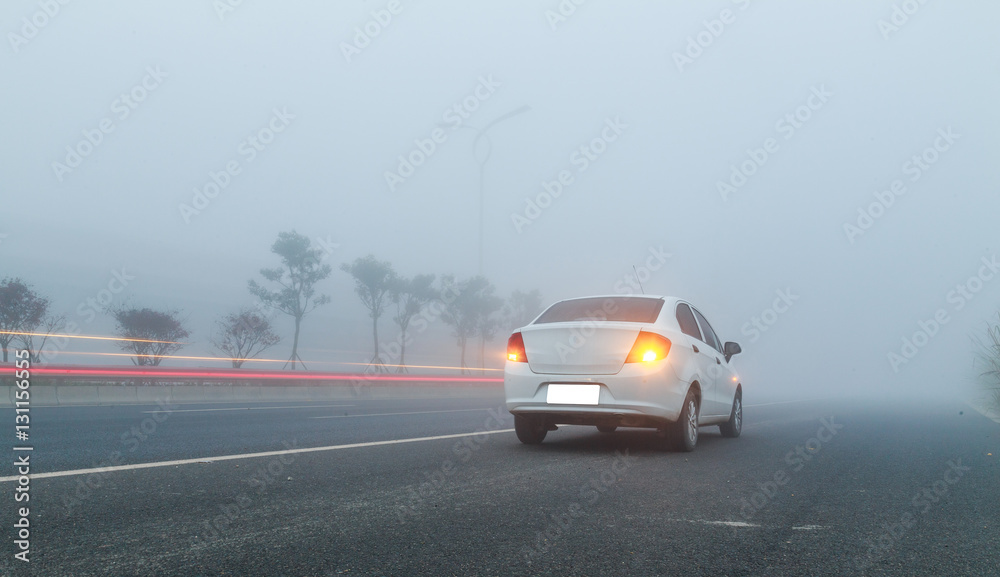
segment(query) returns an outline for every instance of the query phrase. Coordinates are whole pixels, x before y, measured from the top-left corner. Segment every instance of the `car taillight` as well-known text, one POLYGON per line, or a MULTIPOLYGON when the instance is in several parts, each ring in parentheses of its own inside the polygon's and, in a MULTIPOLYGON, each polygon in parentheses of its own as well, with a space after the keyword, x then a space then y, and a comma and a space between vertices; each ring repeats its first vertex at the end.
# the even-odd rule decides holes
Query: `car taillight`
POLYGON ((527 362, 527 359, 524 344, 522 336, 520 332, 515 332, 509 337, 507 345, 507 360, 513 362, 527 362))
POLYGON ((660 335, 653 333, 641 330, 625 362, 627 363, 640 362, 652 362, 662 360, 666 358, 671 348, 671 342, 666 338, 660 335))

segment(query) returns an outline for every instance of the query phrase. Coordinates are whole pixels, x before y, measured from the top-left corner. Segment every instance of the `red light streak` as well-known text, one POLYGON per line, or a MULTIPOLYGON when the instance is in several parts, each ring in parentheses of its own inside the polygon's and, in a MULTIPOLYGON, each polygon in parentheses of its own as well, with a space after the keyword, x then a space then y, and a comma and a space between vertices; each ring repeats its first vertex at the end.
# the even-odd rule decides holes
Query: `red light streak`
MULTIPOLYGON (((325 373, 298 371, 262 371, 219 369, 196 370, 198 369, 95 367, 91 368, 73 367, 37 366, 30 369, 31 376, 61 378, 84 377, 96 377, 112 379, 125 377, 155 379, 249 380, 306 381, 355 381, 434 382, 500 383, 504 379, 496 377, 475 377, 431 375, 367 374, 325 373)), ((0 376, 9 377, 14 376, 14 366, 0 368, 0 376)))

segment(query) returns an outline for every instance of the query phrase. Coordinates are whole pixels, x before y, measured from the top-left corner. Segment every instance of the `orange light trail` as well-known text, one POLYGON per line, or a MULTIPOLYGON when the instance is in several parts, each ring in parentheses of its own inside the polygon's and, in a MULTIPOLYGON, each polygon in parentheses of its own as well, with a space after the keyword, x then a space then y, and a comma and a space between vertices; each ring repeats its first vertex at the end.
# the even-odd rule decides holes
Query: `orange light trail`
MULTIPOLYGON (((189 360, 199 360, 229 362, 236 361, 240 359, 222 357, 204 356, 160 355, 137 355, 133 353, 72 352, 64 351, 59 351, 57 355, 100 356, 125 357, 145 356, 166 359, 189 360)), ((418 368, 462 371, 462 367, 429 365, 411 365, 383 364, 384 367, 418 368)), ((304 363, 322 365, 367 366, 371 363, 340 362, 328 361, 314 361, 298 361, 304 363)), ((241 359, 245 362, 287 363, 289 359, 268 359, 255 358, 251 359, 241 359)), ((491 368, 484 369, 467 367, 464 370, 477 371, 503 371, 503 369, 491 368)))
POLYGON ((119 341, 132 342, 151 343, 174 344, 188 344, 178 342, 170 341, 135 339, 120 337, 89 336, 85 335, 51 334, 28 332, 4 331, 0 331, 1 334, 24 336, 34 336, 54 338, 64 338, 75 339, 96 340, 119 341))
MULTIPOLYGON (((135 353, 112 353, 90 352, 71 352, 61 351, 56 354, 63 355, 100 356, 125 357, 134 357, 138 356, 162 358, 163 359, 200 360, 209 360, 230 362, 241 359, 218 357, 192 356, 168 355, 155 355, 153 354, 139 355, 135 353)), ((243 359, 247 362, 255 361, 256 362, 287 362, 287 360, 271 359, 243 359)))

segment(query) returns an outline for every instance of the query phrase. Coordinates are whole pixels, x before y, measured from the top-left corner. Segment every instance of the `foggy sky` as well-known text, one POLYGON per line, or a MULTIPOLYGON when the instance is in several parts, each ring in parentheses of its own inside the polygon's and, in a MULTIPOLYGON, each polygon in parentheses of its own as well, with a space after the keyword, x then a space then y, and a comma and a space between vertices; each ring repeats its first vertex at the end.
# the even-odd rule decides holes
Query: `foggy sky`
MULTIPOLYGON (((622 282, 657 249, 671 254, 642 284, 646 293, 680 296, 699 305, 723 339, 742 342, 745 353, 736 359, 746 389, 791 387, 810 392, 874 388, 898 390, 966 387, 974 371, 969 340, 999 308, 1000 275, 960 308, 951 292, 997 253, 999 72, 995 26, 1000 7, 988 2, 617 2, 589 0, 558 22, 558 1, 398 2, 397 13, 368 44, 346 58, 343 45, 395 3, 379 1, 271 2, 248 0, 224 13, 212 2, 44 2, 10 0, 0 10, 3 134, 0 159, 0 275, 27 279, 87 335, 110 335, 114 324, 101 314, 91 322, 78 309, 123 269, 134 278, 116 300, 182 311, 193 336, 181 355, 217 355, 207 342, 217 316, 253 302, 245 283, 278 261, 268 250, 280 231, 292 230, 336 245, 327 262, 335 266, 370 253, 393 263, 399 272, 468 275, 477 273, 479 169, 474 131, 522 105, 531 108, 489 129, 492 154, 485 166, 485 273, 503 293, 539 288, 546 304, 565 298, 618 292, 622 282), (950 320, 896 373, 887 358, 941 308, 950 320), (414 174, 391 190, 385 176, 438 128, 445 136, 414 174), (241 169, 215 199, 187 223, 181 208, 234 160, 241 169), (717 185, 772 138, 774 151, 741 188, 724 196, 717 185), (107 119, 113 128, 76 169, 61 175, 52 167, 107 119), (897 179, 907 188, 861 236, 844 232, 897 179), (574 181, 519 232, 515 219, 565 170, 574 181), (744 327, 771 306, 779 290, 795 294, 794 304, 754 340, 744 327), (277 109, 287 125, 251 159, 244 141, 270 124, 277 109), (915 180, 911 157, 922 154, 950 129, 957 136, 915 180), (615 134, 600 157, 583 164, 573 153, 603 134, 615 134), (446 113, 469 97, 477 107, 457 130, 446 113), (781 120, 809 103, 822 103, 792 132, 781 120), (59 10, 28 39, 25 23, 56 4, 59 10), (700 35, 712 40, 678 69, 678 59, 700 35), (124 108, 120 97, 145 83, 145 100, 124 108)), ((346 273, 337 270, 319 288, 334 299, 304 322, 302 342, 304 360, 358 362, 370 359, 370 324, 346 273)), ((411 347, 409 362, 456 365, 459 353, 443 323, 437 323, 411 347)), ((114 346, 76 341, 66 352, 115 352, 114 346)), ((505 333, 492 342, 491 365, 501 367, 505 333)), ((65 354, 66 363, 129 362, 65 354)), ((266 356, 283 359, 291 348, 289 338, 266 356)), ((396 332, 387 316, 379 332, 389 340, 396 332)))

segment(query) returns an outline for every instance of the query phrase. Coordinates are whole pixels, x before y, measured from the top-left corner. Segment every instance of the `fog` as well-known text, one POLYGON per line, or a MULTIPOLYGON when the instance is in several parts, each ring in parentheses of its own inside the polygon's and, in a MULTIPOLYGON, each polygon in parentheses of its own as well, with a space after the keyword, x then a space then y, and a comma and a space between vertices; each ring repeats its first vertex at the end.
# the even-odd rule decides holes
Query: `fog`
MULTIPOLYGON (((986 265, 997 253, 1000 70, 994 30, 1000 7, 988 2, 693 2, 509 1, 492 3, 383 1, 319 2, 71 2, 10 0, 1 11, 7 46, 0 51, 2 114, 0 277, 23 277, 86 335, 114 335, 110 317, 83 312, 118 273, 132 278, 114 301, 182 311, 192 338, 179 355, 219 355, 208 343, 216 317, 254 302, 246 283, 279 262, 269 249, 280 231, 296 230, 324 246, 335 273, 318 288, 334 300, 304 320, 301 355, 312 368, 347 370, 371 357, 370 321, 340 264, 372 253, 404 274, 473 275, 479 272, 480 162, 484 204, 482 271, 505 297, 513 290, 540 290, 546 304, 565 298, 623 292, 638 273, 644 292, 688 298, 706 314, 722 338, 744 345, 737 362, 746 391, 790 389, 806 397, 871 389, 891 392, 962 391, 976 373, 970 339, 998 309, 1000 281, 986 265), (906 352, 903 339, 925 330, 930 335, 906 352), (422 159, 409 175, 400 157, 422 159), (947 323, 919 325, 944 310, 947 323)), ((417 337, 407 356, 415 364, 457 365, 460 351, 440 321, 417 337)), ((128 359, 74 354, 117 351, 113 344, 75 340, 57 358, 73 364, 129 363, 128 359)), ((505 332, 489 344, 487 365, 501 367, 505 332)), ((385 340, 397 333, 387 315, 379 326, 385 340)), ((202 361, 169 360, 166 365, 224 366, 202 361)), ((288 357, 290 337, 267 356, 288 357)), ((278 326, 287 338, 292 321, 279 317, 278 326)))

